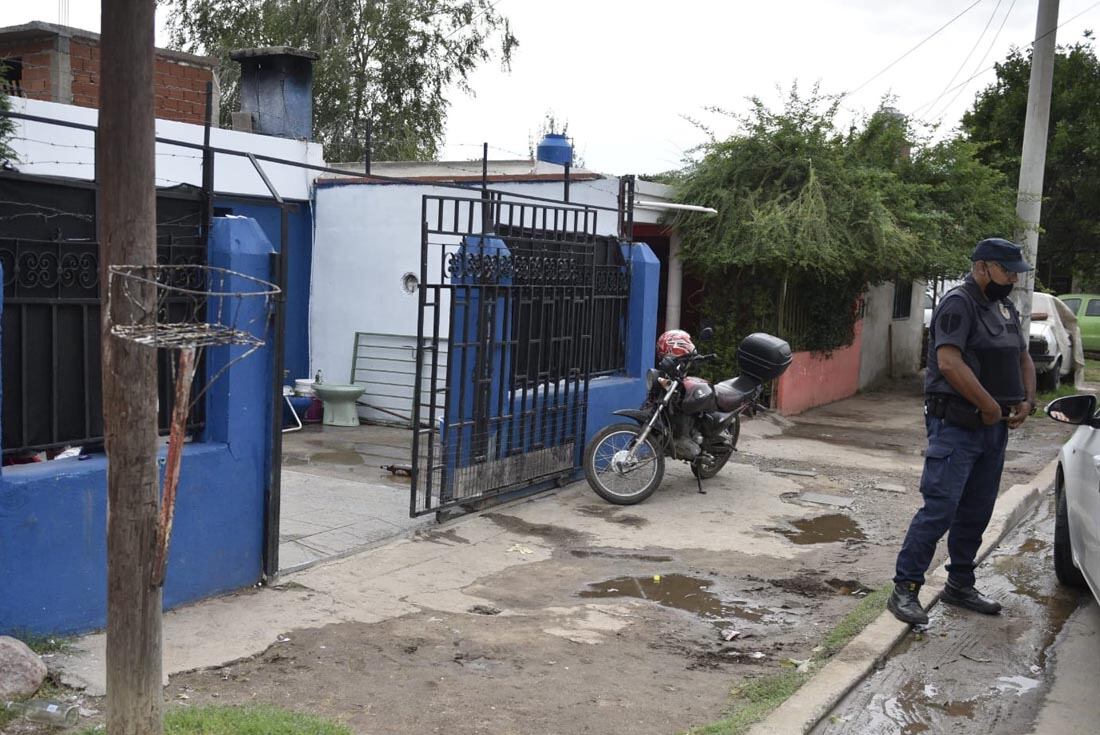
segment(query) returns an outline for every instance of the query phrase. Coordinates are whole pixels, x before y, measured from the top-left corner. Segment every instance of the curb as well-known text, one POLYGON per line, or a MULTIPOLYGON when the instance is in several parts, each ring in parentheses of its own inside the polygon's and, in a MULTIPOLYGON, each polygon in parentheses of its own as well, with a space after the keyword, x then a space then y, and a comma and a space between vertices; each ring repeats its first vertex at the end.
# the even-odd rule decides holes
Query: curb
MULTIPOLYGON (((826 717, 839 702, 882 662, 910 630, 910 626, 897 620, 890 612, 885 611, 839 651, 794 694, 748 731, 749 735, 773 735, 777 733, 807 733, 826 717)), ((976 559, 980 564, 1003 539, 1037 503, 1044 493, 1053 485, 1058 460, 1054 459, 1028 483, 1015 485, 999 496, 976 559)), ((926 610, 938 602, 947 578, 946 570, 942 564, 929 574, 920 596, 926 610)))

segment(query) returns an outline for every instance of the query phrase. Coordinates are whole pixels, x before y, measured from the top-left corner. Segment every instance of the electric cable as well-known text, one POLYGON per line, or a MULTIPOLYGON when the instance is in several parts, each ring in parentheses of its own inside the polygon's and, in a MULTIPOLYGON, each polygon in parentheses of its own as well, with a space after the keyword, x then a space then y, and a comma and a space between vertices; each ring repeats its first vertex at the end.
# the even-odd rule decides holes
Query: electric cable
POLYGON ((881 76, 933 38, 939 34, 958 20, 972 9, 984 0, 976 0, 973 3, 948 21, 932 33, 865 81, 854 89, 841 95, 841 99, 856 94, 876 79, 881 76))
MULTIPOLYGON (((946 95, 947 91, 955 81, 966 66, 977 49, 985 35, 989 29, 996 14, 1002 4, 1003 0, 997 0, 991 13, 984 27, 966 55, 937 97, 928 107, 934 107, 936 103, 946 95)), ((1004 18, 1007 19, 1008 15, 1007 13, 1004 18)), ((1014 6, 1015 0, 1012 1, 1014 6)), ((1003 21, 1001 27, 1003 28, 1003 21)))

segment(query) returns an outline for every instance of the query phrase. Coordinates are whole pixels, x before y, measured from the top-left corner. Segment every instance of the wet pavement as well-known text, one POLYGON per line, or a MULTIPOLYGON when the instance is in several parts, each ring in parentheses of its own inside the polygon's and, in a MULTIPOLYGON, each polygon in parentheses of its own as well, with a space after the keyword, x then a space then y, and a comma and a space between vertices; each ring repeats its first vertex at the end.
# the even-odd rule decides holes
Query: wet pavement
POLYGON ((928 630, 909 633, 881 668, 857 687, 811 732, 816 734, 853 733, 872 735, 914 735, 918 733, 979 733, 992 735, 1029 733, 1053 681, 1052 653, 1068 618, 1090 601, 1089 595, 1057 585, 1052 566, 1053 496, 1046 495, 1034 512, 1006 537, 978 571, 978 588, 1004 605, 1001 616, 987 617, 939 603, 931 610, 928 630))
POLYGON ((433 517, 409 518, 410 482, 408 474, 390 472, 382 467, 393 465, 408 465, 411 458, 411 430, 371 425, 352 427, 334 427, 315 424, 284 435, 279 559, 281 574, 328 559, 337 558, 404 535, 435 522, 433 517))

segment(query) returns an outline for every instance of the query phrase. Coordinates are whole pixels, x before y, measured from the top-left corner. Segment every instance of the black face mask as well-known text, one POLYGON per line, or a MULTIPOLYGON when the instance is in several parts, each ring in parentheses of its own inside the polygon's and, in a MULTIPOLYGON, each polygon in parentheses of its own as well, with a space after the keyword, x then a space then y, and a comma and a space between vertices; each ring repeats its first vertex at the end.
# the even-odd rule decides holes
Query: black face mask
POLYGON ((1012 282, 1002 285, 990 280, 984 288, 984 292, 987 298, 991 301, 998 301, 1009 296, 1013 289, 1014 285, 1012 282))

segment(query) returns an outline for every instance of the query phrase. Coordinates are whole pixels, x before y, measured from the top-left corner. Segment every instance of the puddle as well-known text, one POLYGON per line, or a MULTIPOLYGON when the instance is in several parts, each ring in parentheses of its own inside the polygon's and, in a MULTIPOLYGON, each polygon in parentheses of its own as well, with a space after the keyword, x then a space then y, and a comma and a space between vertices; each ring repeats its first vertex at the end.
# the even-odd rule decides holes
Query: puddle
POLYGON ((617 553, 605 551, 582 549, 571 549, 569 553, 573 556, 579 558, 586 558, 597 557, 617 559, 633 559, 650 562, 668 562, 673 561, 673 557, 666 555, 657 555, 626 553, 617 553))
POLYGON ((809 519, 801 519, 787 522, 795 529, 773 527, 765 530, 783 535, 796 544, 802 545, 827 543, 851 540, 864 540, 866 537, 860 526, 848 516, 841 514, 829 514, 809 519))
POLYGON ((1039 552, 1047 548, 1048 548, 1048 543, 1042 539, 1034 538, 1028 538, 1019 548, 1019 552, 1039 552))
POLYGON ((1010 692, 1020 696, 1031 690, 1038 688, 1040 683, 1038 680, 1022 676, 1002 676, 997 678, 997 683, 993 685, 996 690, 1001 693, 1010 692))
POLYGON ((583 545, 588 534, 569 528, 548 524, 537 524, 526 521, 518 517, 499 513, 486 513, 483 517, 491 521, 504 530, 514 533, 542 538, 548 541, 564 545, 583 545))
POLYGON ((348 451, 339 451, 335 452, 319 452, 311 455, 309 461, 315 463, 357 466, 363 464, 363 457, 356 452, 348 451))
POLYGON ((857 580, 845 580, 837 578, 825 580, 825 584, 832 588, 836 593, 844 595, 850 595, 858 593, 862 596, 873 591, 872 589, 864 585, 857 580))
POLYGON ((725 622, 732 618, 753 622, 774 622, 778 615, 770 609, 750 606, 740 601, 726 603, 708 589, 713 583, 709 580, 674 574, 668 575, 637 577, 621 577, 589 585, 590 589, 578 593, 583 598, 630 597, 654 602, 660 605, 689 612, 713 622, 725 622))
POLYGON ((620 508, 616 506, 583 505, 576 508, 579 513, 586 516, 600 518, 610 523, 636 528, 640 528, 648 525, 649 520, 640 516, 629 514, 619 514, 620 508))
POLYGON ((457 530, 452 529, 444 531, 430 531, 419 533, 419 538, 432 543, 436 543, 445 545, 464 544, 470 544, 469 540, 458 535, 457 530))

